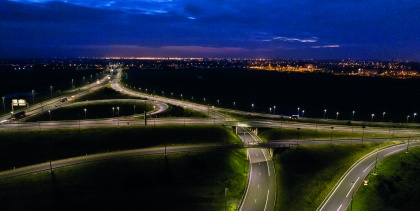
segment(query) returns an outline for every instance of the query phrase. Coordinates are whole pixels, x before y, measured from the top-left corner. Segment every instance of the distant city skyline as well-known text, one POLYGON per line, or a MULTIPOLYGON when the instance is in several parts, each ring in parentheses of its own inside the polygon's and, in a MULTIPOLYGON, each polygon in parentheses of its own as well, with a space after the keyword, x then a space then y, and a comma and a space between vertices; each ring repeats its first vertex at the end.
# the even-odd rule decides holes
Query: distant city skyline
POLYGON ((252 1, 233 0, 229 1, 215 0, 140 0, 136 1, 128 0, 98 1, 90 0, 2 0, 0 4, 0 58, 85 57, 195 57, 244 58, 318 59, 399 60, 420 61, 420 43, 418 38, 420 17, 420 3, 414 0, 330 1, 323 0, 277 1, 262 0, 252 1))

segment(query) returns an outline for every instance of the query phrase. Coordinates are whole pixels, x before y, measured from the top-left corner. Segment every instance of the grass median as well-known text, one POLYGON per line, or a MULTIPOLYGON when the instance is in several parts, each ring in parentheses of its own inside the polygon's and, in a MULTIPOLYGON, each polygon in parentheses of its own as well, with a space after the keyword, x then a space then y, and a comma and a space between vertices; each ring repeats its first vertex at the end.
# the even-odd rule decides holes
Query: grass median
POLYGON ((223 210, 225 206, 230 210, 235 210, 239 203, 246 186, 247 176, 243 168, 246 156, 244 150, 215 150, 198 152, 169 154, 166 159, 161 155, 142 156, 97 162, 56 169, 52 172, 43 172, 0 181, 0 197, 2 201, 0 205, 0 210, 40 210, 44 209, 55 210, 185 210, 223 210), (227 189, 225 197, 225 187, 227 189))
POLYGON ((420 160, 420 147, 410 149, 408 154, 403 152, 390 156, 382 161, 377 166, 377 175, 374 175, 372 171, 366 178, 369 182, 367 186, 363 185, 360 187, 354 198, 352 206, 353 210, 370 210, 374 211, 378 210, 418 210, 420 206, 420 176, 419 178, 420 170, 419 164, 420 160))
POLYGON ((73 129, 30 131, 0 131, 0 170, 5 170, 48 161, 90 154, 113 151, 138 148, 168 145, 211 143, 227 144, 234 143, 240 143, 240 139, 229 128, 221 126, 158 126, 154 127, 135 127, 113 128, 101 128, 78 130, 73 129))

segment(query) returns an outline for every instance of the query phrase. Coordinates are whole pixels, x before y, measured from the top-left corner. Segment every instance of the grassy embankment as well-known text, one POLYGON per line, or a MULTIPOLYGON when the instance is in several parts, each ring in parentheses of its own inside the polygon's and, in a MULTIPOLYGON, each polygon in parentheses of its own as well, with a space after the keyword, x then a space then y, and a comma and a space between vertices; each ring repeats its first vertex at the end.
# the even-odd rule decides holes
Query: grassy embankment
POLYGON ((369 210, 373 211, 388 210, 418 210, 420 206, 420 176, 419 178, 420 170, 420 148, 416 148, 410 149, 408 154, 404 153, 399 153, 389 157, 384 160, 377 165, 377 174, 376 176, 371 173, 366 177, 369 182, 367 186, 362 185, 356 194, 352 206, 353 210, 369 210))
POLYGON ((13 167, 19 167, 54 160, 90 154, 112 151, 157 146, 178 144, 221 143, 219 144, 240 143, 239 137, 233 134, 230 129, 222 126, 158 126, 154 127, 135 127, 113 128, 102 128, 78 130, 73 129, 30 131, 0 131, 0 170, 13 169, 13 167))
POLYGON ((219 150, 188 153, 169 154, 166 160, 163 155, 155 155, 104 161, 62 168, 54 170, 51 175, 49 171, 0 181, 0 210, 40 210, 44 209, 61 210, 129 210, 133 209, 138 210, 223 210, 225 205, 225 188, 228 188, 226 199, 228 210, 235 210, 239 203, 246 186, 247 178, 247 168, 244 150, 219 150))

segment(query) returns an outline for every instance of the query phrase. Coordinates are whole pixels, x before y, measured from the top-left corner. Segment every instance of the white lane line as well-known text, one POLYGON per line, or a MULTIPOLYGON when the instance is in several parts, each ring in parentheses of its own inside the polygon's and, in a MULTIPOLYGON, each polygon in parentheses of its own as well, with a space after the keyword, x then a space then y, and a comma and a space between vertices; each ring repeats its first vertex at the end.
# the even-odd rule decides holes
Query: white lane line
POLYGON ((258 190, 260 186, 258 183, 258 190))
POLYGON ((353 184, 346 196, 346 198, 347 198, 351 191, 354 187, 360 177, 359 176, 353 184))
POLYGON ((264 209, 264 211, 266 210, 269 196, 269 189, 268 189, 266 201, 264 209))
POLYGON ((257 199, 255 199, 255 203, 257 203, 257 199))
POLYGON ((261 176, 261 172, 259 172, 259 176, 261 176))
POLYGON ((267 166, 268 174, 270 177, 270 170, 267 157, 266 156, 262 148, 261 151, 262 151, 265 158, 265 159, 267 166))
POLYGON ((373 165, 376 161, 374 161, 374 162, 369 165, 369 166, 365 168, 363 172, 364 172, 373 165))
POLYGON ((342 203, 337 210, 338 211, 341 209, 342 205, 342 203))
POLYGON ((404 150, 404 148, 397 150, 391 152, 384 155, 385 157, 392 154, 397 153, 399 151, 404 150))
MULTIPOLYGON (((251 156, 249 156, 250 166, 250 170, 248 183, 247 190, 246 190, 244 199, 241 205, 240 210, 242 210, 244 202, 247 197, 247 195, 249 191, 250 186, 252 179, 252 168, 253 164, 252 166, 251 156)), ((248 153, 248 148, 247 151, 248 153)))
POLYGON ((255 155, 258 156, 258 154, 255 155))

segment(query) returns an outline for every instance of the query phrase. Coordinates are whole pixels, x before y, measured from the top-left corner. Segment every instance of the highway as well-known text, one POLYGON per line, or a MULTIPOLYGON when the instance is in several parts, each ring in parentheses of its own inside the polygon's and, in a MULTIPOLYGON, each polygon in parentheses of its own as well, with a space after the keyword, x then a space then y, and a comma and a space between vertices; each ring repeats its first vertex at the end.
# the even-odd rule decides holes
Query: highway
MULTIPOLYGON (((249 148, 247 151, 247 156, 249 160, 250 164, 247 189, 245 192, 245 195, 239 209, 240 211, 244 211, 248 210, 252 211, 257 210, 270 211, 274 210, 276 198, 276 178, 274 166, 270 156, 267 149, 253 148, 249 148)), ((262 141, 256 136, 256 135, 244 128, 238 126, 238 134, 242 140, 245 145, 252 147, 252 145, 256 145, 262 141)))
MULTIPOLYGON (((354 193, 356 195, 357 190, 371 170, 375 169, 376 157, 378 162, 382 161, 383 159, 396 153, 404 153, 407 149, 407 144, 401 144, 386 148, 370 153, 362 158, 352 166, 349 169, 341 178, 325 199, 318 208, 317 211, 336 211, 345 210, 351 205, 351 201, 354 193)), ((420 142, 418 141, 410 141, 409 148, 416 147, 420 146, 420 142)))
MULTIPOLYGON (((81 164, 100 161, 105 160, 146 155, 156 155, 161 154, 163 157, 165 153, 165 147, 155 147, 151 148, 146 148, 131 150, 117 151, 113 152, 96 154, 88 155, 53 161, 51 163, 51 168, 54 169, 81 164)), ((166 153, 168 154, 172 153, 187 152, 196 151, 221 149, 236 148, 241 147, 238 145, 232 145, 210 144, 200 144, 196 145, 170 146, 166 147, 166 153)), ((38 164, 0 172, 0 180, 34 173, 39 172, 50 170, 50 163, 48 162, 38 164)))

